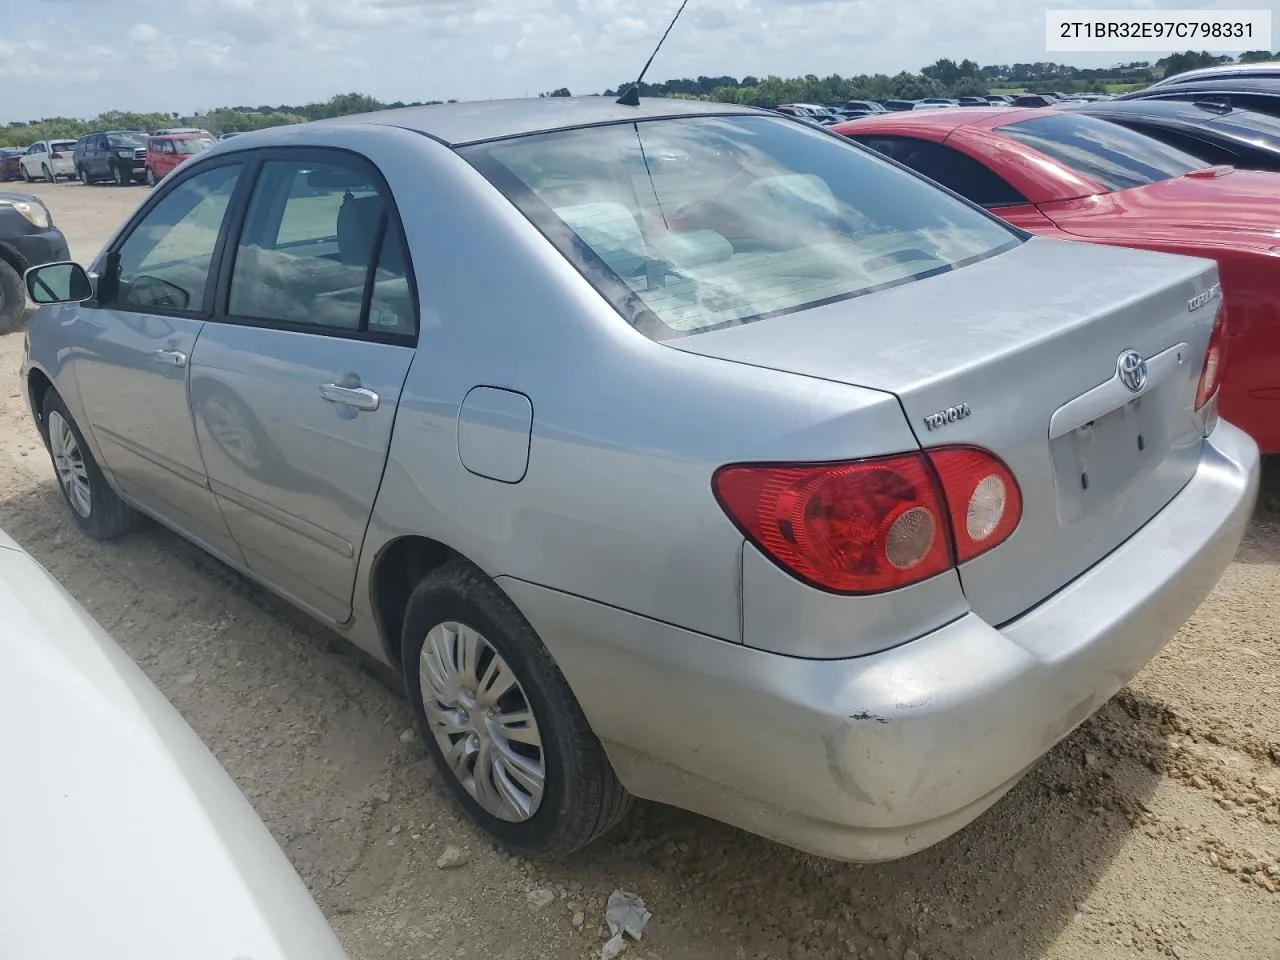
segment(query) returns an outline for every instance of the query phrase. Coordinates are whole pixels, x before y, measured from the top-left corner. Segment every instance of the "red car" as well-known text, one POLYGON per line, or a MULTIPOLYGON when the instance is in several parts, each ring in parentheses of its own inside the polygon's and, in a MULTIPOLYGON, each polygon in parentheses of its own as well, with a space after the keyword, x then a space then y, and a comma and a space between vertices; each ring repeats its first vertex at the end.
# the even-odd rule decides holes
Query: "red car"
POLYGON ((828 128, 885 154, 1028 231, 1037 235, 1205 257, 1218 260, 1225 308, 1225 341, 1221 414, 1251 434, 1265 453, 1280 453, 1280 173, 1205 166, 1204 162, 1165 144, 1104 120, 1055 109, 974 108, 870 115, 828 128))
POLYGON ((145 174, 147 184, 154 186, 170 172, 190 157, 212 146, 214 141, 207 133, 179 133, 153 136, 148 137, 146 149, 145 174))

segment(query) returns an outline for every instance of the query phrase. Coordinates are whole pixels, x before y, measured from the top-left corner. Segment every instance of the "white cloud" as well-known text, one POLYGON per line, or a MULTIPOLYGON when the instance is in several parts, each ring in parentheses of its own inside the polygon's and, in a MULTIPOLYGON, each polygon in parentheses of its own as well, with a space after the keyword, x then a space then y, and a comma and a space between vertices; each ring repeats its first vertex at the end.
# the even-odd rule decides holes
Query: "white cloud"
POLYGON ((140 23, 129 29, 129 40, 133 45, 146 46, 156 44, 162 40, 163 36, 157 28, 149 24, 140 23))

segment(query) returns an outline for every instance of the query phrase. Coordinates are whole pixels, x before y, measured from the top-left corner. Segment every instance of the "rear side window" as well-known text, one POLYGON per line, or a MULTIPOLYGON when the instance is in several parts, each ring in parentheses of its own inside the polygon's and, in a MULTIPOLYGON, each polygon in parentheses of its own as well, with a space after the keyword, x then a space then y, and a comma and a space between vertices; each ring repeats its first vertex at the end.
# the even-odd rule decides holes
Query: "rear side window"
POLYGON ((1095 181, 1108 192, 1146 185, 1174 178, 1204 167, 1203 161, 1187 153, 1114 123, 1079 114, 1062 114, 1042 116, 997 128, 1001 134, 1055 159, 1066 166, 1095 181))
POLYGON ((998 207, 1023 204, 1028 201, 1004 179, 970 156, 945 145, 910 137, 886 137, 865 136, 851 138, 894 159, 973 202, 985 207, 998 207))
POLYGON ((412 335, 416 326, 403 237, 389 204, 385 200, 371 170, 356 163, 281 160, 264 163, 248 208, 232 271, 228 312, 234 316, 305 327, 412 335))
POLYGON ((779 118, 739 116, 678 118, 611 125, 516 138, 465 148, 460 152, 503 192, 629 321, 653 338, 683 336, 802 310, 957 269, 1020 244, 1024 235, 928 184, 825 132, 779 118))

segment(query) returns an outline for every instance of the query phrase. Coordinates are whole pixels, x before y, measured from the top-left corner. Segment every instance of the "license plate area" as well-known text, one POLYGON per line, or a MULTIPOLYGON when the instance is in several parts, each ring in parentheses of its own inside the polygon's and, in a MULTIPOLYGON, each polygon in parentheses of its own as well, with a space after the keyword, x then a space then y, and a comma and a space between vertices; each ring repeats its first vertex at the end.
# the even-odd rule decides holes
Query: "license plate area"
POLYGON ((1165 393, 1173 384, 1162 385, 1091 421, 1052 440, 1050 445, 1057 491, 1059 521, 1065 527, 1083 516, 1098 510, 1155 468, 1164 460, 1170 445, 1168 419, 1162 412, 1167 409, 1165 393))

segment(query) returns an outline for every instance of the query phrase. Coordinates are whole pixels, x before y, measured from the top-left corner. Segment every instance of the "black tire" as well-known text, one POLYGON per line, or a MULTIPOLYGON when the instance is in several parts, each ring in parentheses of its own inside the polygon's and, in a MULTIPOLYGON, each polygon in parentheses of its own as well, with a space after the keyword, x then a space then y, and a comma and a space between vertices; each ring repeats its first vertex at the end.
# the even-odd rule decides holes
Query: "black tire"
POLYGON ((95 540, 109 540, 114 539, 138 527, 142 518, 140 514, 121 500, 107 482, 64 403, 55 390, 49 388, 44 402, 42 417, 46 442, 54 467, 55 477, 73 518, 82 531, 95 540), (73 504, 69 487, 59 475, 57 455, 53 449, 50 434, 51 416, 59 416, 69 429, 77 446, 79 457, 83 464, 90 494, 89 508, 86 515, 73 504))
POLYGON ((28 183, 32 182, 32 179, 26 167, 20 165, 20 171, 23 182, 28 183))
POLYGON ((83 165, 77 168, 77 175, 82 185, 89 186, 92 182, 86 169, 83 165))
POLYGON ((129 185, 132 179, 131 172, 126 170, 123 166, 117 163, 112 165, 112 171, 114 183, 118 186, 124 186, 129 185))
POLYGON ((43 165, 42 170, 45 181, 51 183, 56 183, 56 177, 47 165, 43 165))
POLYGON ((150 166, 145 169, 145 179, 148 186, 153 187, 157 184, 157 180, 154 171, 150 166))
POLYGON ((580 850, 607 832, 625 816, 633 800, 617 779, 600 742, 591 729, 568 684, 530 624, 495 583, 467 561, 457 559, 441 567, 421 582, 409 600, 402 636, 402 660, 405 686, 421 738, 451 792, 470 817, 497 841, 514 852, 531 857, 554 860, 580 850), (449 765, 427 721, 419 673, 419 657, 431 627, 453 620, 475 628, 508 665, 531 706, 542 742, 545 783, 541 801, 532 816, 520 822, 507 821, 489 813, 472 797, 449 765))
POLYGON ((4 260, 0 260, 0 334, 12 332, 19 328, 26 306, 26 295, 22 278, 17 271, 4 260))

